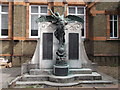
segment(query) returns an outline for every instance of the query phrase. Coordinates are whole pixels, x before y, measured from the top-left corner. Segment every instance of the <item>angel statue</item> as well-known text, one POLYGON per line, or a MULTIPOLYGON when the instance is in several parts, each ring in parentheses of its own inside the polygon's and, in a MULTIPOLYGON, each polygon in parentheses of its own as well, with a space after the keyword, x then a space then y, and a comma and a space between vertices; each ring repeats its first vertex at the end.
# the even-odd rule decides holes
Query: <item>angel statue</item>
POLYGON ((65 27, 69 22, 76 21, 83 23, 84 22, 83 19, 80 18, 80 17, 73 15, 69 15, 65 17, 64 13, 63 15, 61 15, 57 12, 53 13, 51 9, 48 10, 50 11, 52 15, 42 16, 37 19, 37 22, 50 22, 55 25, 56 25, 56 29, 54 33, 55 36, 59 42, 59 47, 57 53, 56 51, 57 57, 57 62, 55 62, 59 65, 65 65, 66 63, 65 64, 64 60, 66 56, 64 45, 65 45, 65 30, 64 32, 65 28, 65 27))

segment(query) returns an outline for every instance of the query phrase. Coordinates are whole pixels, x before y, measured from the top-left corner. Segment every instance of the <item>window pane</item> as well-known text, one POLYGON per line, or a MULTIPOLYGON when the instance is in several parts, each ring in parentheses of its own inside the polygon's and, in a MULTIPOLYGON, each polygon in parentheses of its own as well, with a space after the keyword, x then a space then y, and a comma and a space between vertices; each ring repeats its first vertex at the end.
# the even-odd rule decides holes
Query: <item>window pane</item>
POLYGON ((2 5, 2 12, 8 12, 8 6, 4 5, 2 5))
POLYGON ((84 14, 84 8, 82 8, 78 7, 77 12, 77 14, 84 14))
POLYGON ((8 14, 3 14, 1 15, 2 19, 2 29, 8 29, 8 14))
POLYGON ((38 13, 38 6, 31 6, 31 13, 38 13))
POLYGON ((113 15, 110 15, 110 20, 113 20, 113 15))
POLYGON ((8 36, 8 29, 2 29, 1 31, 1 35, 4 36, 8 36))
POLYGON ((117 37, 117 21, 114 21, 114 37, 117 37))
POLYGON ((114 20, 117 20, 117 15, 114 15, 114 20))
POLYGON ((71 14, 75 14, 75 7, 69 7, 69 13, 71 14))
POLYGON ((31 30, 31 36, 38 36, 38 30, 31 30))
POLYGON ((41 13, 47 13, 47 7, 41 7, 41 13))
POLYGON ((37 25, 36 21, 38 17, 38 15, 31 15, 31 36, 38 36, 38 23, 37 25))
POLYGON ((114 22, 110 21, 110 37, 113 37, 113 23, 114 22))
POLYGON ((8 36, 8 15, 6 14, 2 14, 4 15, 1 15, 2 20, 1 23, 1 35, 4 36, 8 36))
POLYGON ((36 22, 37 18, 38 20, 38 15, 31 15, 31 29, 34 30, 38 30, 38 24, 36 22))

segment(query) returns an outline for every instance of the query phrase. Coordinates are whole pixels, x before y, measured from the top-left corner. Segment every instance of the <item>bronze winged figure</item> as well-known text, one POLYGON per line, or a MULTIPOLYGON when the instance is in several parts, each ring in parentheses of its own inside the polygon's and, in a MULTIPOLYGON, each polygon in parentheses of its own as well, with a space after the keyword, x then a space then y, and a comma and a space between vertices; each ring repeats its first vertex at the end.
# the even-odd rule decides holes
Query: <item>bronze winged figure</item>
POLYGON ((42 16, 38 18, 36 22, 38 23, 39 22, 51 22, 51 23, 56 25, 57 27, 55 32, 54 33, 55 37, 59 40, 59 44, 60 46, 64 45, 65 41, 64 35, 65 35, 64 29, 65 30, 64 28, 66 24, 67 25, 69 22, 77 21, 78 22, 84 23, 84 20, 81 18, 77 16, 73 15, 69 15, 65 17, 63 16, 65 15, 61 15, 57 12, 53 13, 51 9, 48 10, 50 11, 52 15, 42 16))

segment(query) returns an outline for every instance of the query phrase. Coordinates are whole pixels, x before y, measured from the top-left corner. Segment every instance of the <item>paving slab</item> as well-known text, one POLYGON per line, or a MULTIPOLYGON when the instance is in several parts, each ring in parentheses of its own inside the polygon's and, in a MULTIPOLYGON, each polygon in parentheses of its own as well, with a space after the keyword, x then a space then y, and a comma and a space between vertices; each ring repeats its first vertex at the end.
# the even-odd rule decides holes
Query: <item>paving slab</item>
POLYGON ((97 87, 94 89, 99 90, 119 90, 118 88, 114 88, 110 87, 112 88, 108 87, 109 88, 101 87, 97 88, 97 87))
POLYGON ((101 72, 98 73, 101 75, 102 75, 102 79, 104 80, 108 80, 113 82, 114 84, 118 84, 118 80, 117 80, 110 76, 101 72))
POLYGON ((89 87, 87 88, 92 87, 109 87, 113 84, 81 84, 82 87, 89 87))
POLYGON ((4 68, 0 69, 1 73, 0 71, 0 76, 2 79, 0 81, 1 88, 7 88, 9 83, 15 78, 21 74, 21 68, 19 67, 13 67, 11 68, 4 68))
POLYGON ((58 90, 58 88, 21 88, 23 89, 19 88, 15 88, 9 89, 5 88, 1 90, 58 90))
POLYGON ((94 88, 86 88, 76 87, 72 87, 74 88, 70 87, 66 88, 67 87, 63 88, 65 87, 61 88, 58 89, 60 90, 97 90, 94 88))

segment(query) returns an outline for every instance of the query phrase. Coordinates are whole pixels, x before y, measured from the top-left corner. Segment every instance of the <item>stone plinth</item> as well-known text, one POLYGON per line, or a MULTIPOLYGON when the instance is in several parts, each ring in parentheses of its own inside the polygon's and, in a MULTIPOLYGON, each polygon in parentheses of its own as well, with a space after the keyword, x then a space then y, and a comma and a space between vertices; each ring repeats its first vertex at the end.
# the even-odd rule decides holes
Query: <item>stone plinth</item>
POLYGON ((69 65, 64 66, 60 66, 54 65, 53 67, 53 71, 54 75, 59 76, 67 76, 69 72, 69 65))

